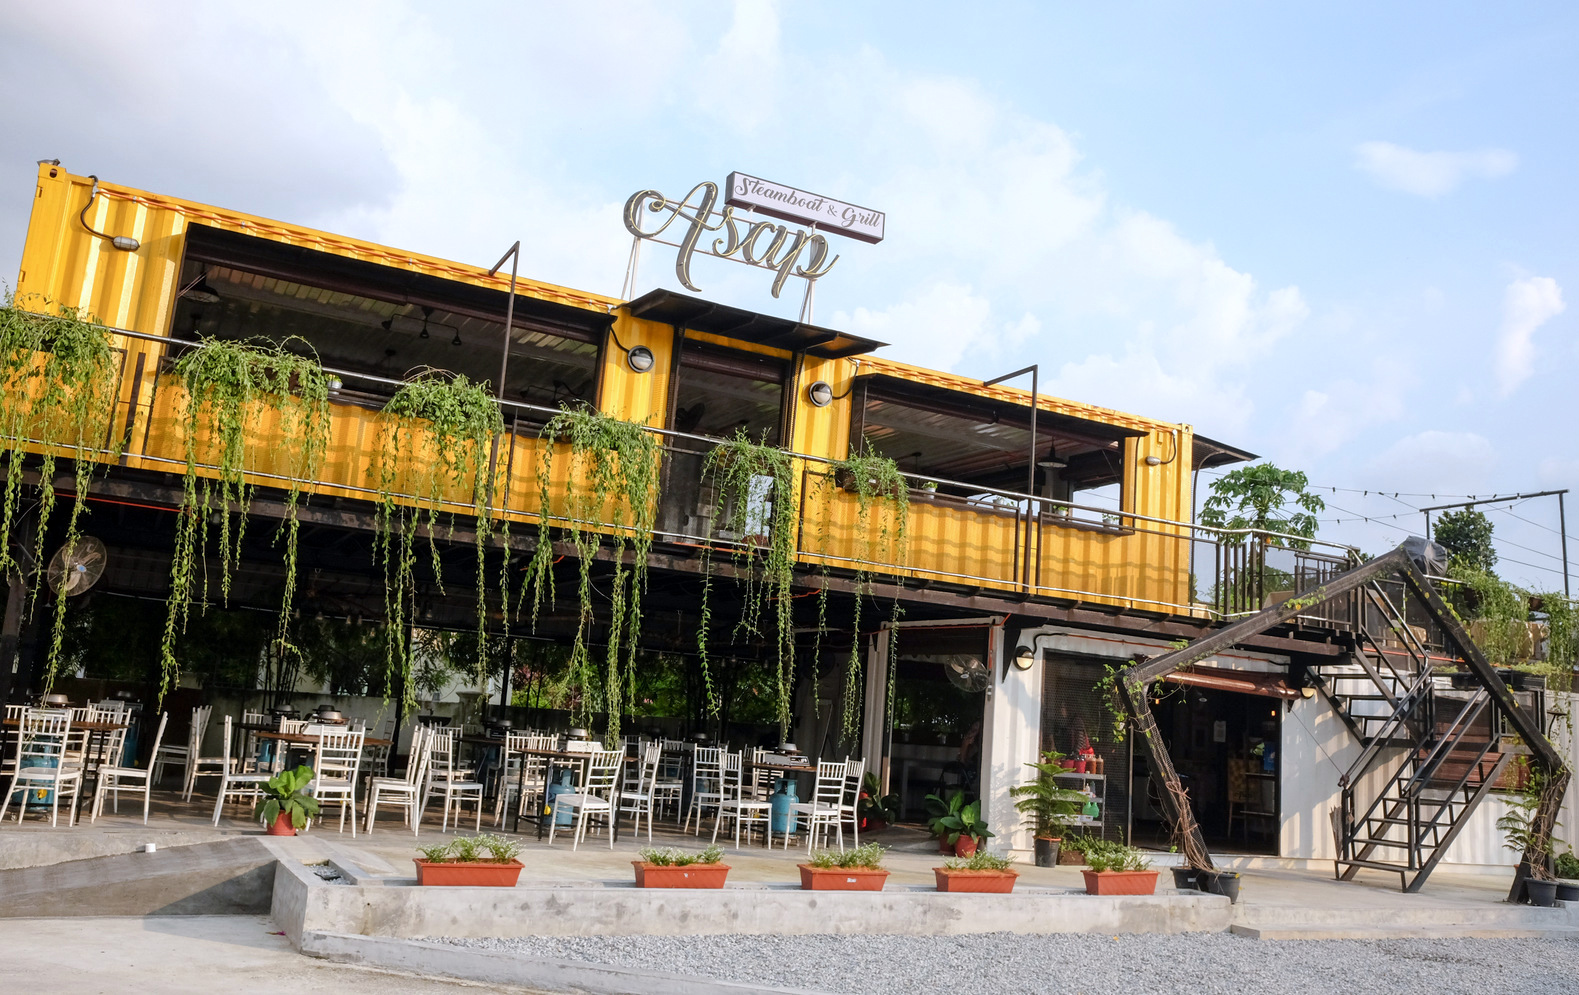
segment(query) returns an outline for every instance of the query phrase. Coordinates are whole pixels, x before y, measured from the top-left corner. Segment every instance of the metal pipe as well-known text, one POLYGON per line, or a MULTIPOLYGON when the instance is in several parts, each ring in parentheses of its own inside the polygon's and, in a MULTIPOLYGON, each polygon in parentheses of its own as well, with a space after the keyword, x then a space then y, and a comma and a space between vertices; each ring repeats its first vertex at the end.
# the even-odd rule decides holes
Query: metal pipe
POLYGON ((518 239, 488 272, 489 277, 493 277, 506 259, 511 259, 512 265, 509 294, 507 305, 502 354, 497 396, 499 400, 503 400, 510 347, 514 305, 516 297, 520 242, 518 239))
POLYGON ((1571 599, 1570 579, 1567 546, 1566 526, 1564 502, 1565 489, 1557 492, 1559 515, 1561 551, 1563 564, 1564 596, 1571 599))

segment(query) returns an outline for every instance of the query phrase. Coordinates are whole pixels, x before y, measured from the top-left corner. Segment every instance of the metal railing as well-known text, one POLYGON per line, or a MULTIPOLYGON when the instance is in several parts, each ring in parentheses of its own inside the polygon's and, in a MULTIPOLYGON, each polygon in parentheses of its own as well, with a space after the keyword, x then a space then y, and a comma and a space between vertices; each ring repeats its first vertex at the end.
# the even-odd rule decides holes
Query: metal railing
MULTIPOLYGON (((1096 600, 1140 609, 1218 619, 1260 612, 1270 598, 1305 594, 1359 561, 1357 550, 1347 545, 1282 533, 1249 529, 1228 529, 902 471, 913 502, 937 505, 955 514, 1010 521, 1014 547, 1005 570, 985 573, 949 569, 946 562, 922 562, 907 553, 885 560, 865 560, 818 546, 814 528, 808 530, 802 501, 797 550, 802 558, 877 575, 930 578, 970 586, 1011 590, 1023 595, 1073 600, 1096 600), (1120 539, 1149 537, 1169 552, 1179 598, 1149 598, 1134 592, 1070 586, 1044 574, 1057 569, 1048 554, 1058 536, 1072 531, 1099 532, 1120 539)), ((404 385, 405 381, 355 370, 323 367, 338 382, 330 402, 369 408, 404 385)), ((665 513, 673 514, 672 493, 684 490, 671 483, 670 493, 659 493, 659 534, 667 541, 749 550, 755 546, 679 525, 665 513)), ((704 455, 727 440, 700 434, 643 426, 660 439, 660 448, 672 457, 691 457, 699 475, 704 455)), ((498 398, 507 436, 521 437, 562 409, 498 398)), ((375 499, 379 492, 367 486, 249 471, 251 477, 283 487, 294 483, 346 491, 375 499)), ((790 451, 801 466, 802 490, 813 475, 830 478, 840 459, 790 451)), ((171 351, 202 348, 203 343, 103 326, 113 334, 164 345, 171 351)), ((144 400, 138 383, 124 411, 128 436, 139 412, 146 418, 154 405, 157 389, 144 400)), ((1345 626, 1356 622, 1356 610, 1328 605, 1314 610, 1308 620, 1345 626)), ((185 461, 149 453, 128 445, 127 454, 139 460, 185 467, 185 461)), ((537 513, 489 501, 488 514, 539 518, 537 513)), ((463 516, 475 513, 472 501, 450 501, 444 509, 463 516)), ((585 522, 581 525, 613 531, 611 522, 585 522)), ((706 482, 698 480, 695 493, 706 494, 706 482)), ((397 499, 416 502, 419 496, 396 494, 397 499)), ((569 522, 559 515, 548 514, 548 522, 569 522)), ((199 470, 215 472, 217 467, 199 463, 199 470)), ((911 536, 910 549, 927 537, 911 536)), ((1137 566, 1134 555, 1123 565, 1137 566)), ((120 422, 119 406, 111 421, 120 422)))

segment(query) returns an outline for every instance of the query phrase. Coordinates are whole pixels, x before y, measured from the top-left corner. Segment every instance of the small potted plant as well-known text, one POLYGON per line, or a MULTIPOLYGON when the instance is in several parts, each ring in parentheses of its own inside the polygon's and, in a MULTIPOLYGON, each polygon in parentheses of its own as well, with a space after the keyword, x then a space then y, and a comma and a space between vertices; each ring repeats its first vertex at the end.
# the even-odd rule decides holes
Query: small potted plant
POLYGON ((863 780, 863 788, 858 807, 862 829, 871 832, 881 831, 899 820, 899 797, 894 792, 886 795, 881 794, 881 782, 875 772, 867 772, 863 780))
POLYGON ((1057 852, 1057 864, 1061 866, 1065 865, 1076 866, 1085 864, 1085 852, 1093 842, 1101 842, 1084 833, 1072 832, 1066 834, 1057 852))
POLYGON ((934 868, 938 892, 1012 893, 1018 874, 1011 867, 1013 858, 1001 857, 984 850, 979 850, 968 858, 955 858, 947 860, 942 868, 934 868))
POLYGON ((1064 771, 1060 763, 1064 756, 1056 751, 1044 751, 1041 762, 1025 764, 1037 771, 1036 779, 1028 784, 1010 788, 1011 795, 1017 798, 1014 808, 1025 815, 1034 832, 1035 866, 1052 867, 1058 863, 1060 842, 1069 825, 1079 816, 1085 797, 1082 792, 1059 786, 1056 776, 1064 771))
POLYGON ((1149 868, 1149 860, 1136 848, 1106 841, 1087 846, 1085 856, 1087 868, 1083 873, 1088 894, 1105 896, 1120 895, 1151 895, 1155 893, 1158 872, 1149 868))
POLYGON ((1579 902, 1579 858, 1570 849, 1556 857, 1555 868, 1558 880, 1556 894, 1558 900, 1566 902, 1579 902))
POLYGON ((799 865, 803 890, 855 890, 882 891, 889 872, 880 866, 886 848, 874 843, 869 843, 844 851, 825 850, 813 854, 807 862, 799 865))
POLYGON ((677 848, 644 848, 639 851, 642 860, 632 862, 635 872, 635 885, 640 888, 698 888, 723 889, 730 867, 722 863, 723 849, 715 844, 695 853, 687 852, 677 848))
POLYGON ((319 802, 305 791, 314 778, 313 768, 303 765, 293 770, 280 771, 262 785, 263 797, 254 808, 254 817, 267 825, 267 835, 294 836, 319 812, 319 802))
POLYGON ((1516 759, 1520 788, 1508 798, 1509 812, 1497 820, 1496 827, 1505 833, 1505 847, 1527 856, 1529 876, 1525 880, 1524 896, 1533 906, 1552 907, 1557 899, 1557 882, 1550 868, 1550 851, 1552 839, 1549 827, 1545 833, 1540 830, 1539 808, 1546 783, 1545 772, 1530 766, 1526 758, 1521 756, 1516 759))
POLYGON ((946 816, 941 820, 946 833, 944 840, 952 849, 953 854, 960 857, 968 857, 977 852, 978 846, 995 835, 980 816, 981 804, 979 800, 960 807, 957 813, 946 816))
POLYGON ((524 866, 517 858, 520 850, 520 843, 490 834, 469 837, 458 837, 444 844, 418 848, 423 856, 415 859, 418 886, 465 886, 514 887, 524 866))
POLYGON ((962 791, 953 789, 940 796, 936 794, 928 794, 925 798, 928 816, 928 827, 931 834, 939 839, 939 852, 949 855, 954 855, 954 845, 948 838, 951 831, 947 820, 957 817, 964 805, 964 796, 962 791))

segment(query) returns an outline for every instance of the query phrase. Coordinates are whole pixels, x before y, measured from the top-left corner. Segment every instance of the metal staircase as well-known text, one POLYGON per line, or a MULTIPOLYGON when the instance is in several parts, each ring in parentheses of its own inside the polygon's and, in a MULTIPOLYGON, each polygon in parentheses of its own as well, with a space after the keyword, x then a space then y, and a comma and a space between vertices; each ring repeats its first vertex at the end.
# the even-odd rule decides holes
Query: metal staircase
MULTIPOLYGON (((1174 651, 1123 669, 1116 690, 1167 790, 1161 793, 1164 812, 1175 826, 1191 865, 1211 867, 1209 855, 1150 713, 1146 684, 1251 637, 1310 618, 1320 618, 1322 627, 1347 632, 1349 653, 1335 662, 1309 663, 1304 672, 1362 746, 1361 753, 1339 780, 1340 799, 1332 814, 1339 877, 1348 881, 1363 867, 1398 873, 1405 891, 1418 891, 1478 805, 1492 789, 1512 758, 1498 749, 1502 729, 1519 736, 1530 749, 1530 761, 1549 783, 1535 818, 1541 834, 1549 838, 1569 774, 1532 711, 1521 706, 1402 547, 1319 582, 1308 589, 1174 651)), ((1510 893, 1510 901, 1522 901, 1532 859, 1546 859, 1544 848, 1525 852, 1510 893)))
POLYGON ((1511 758, 1497 751, 1490 694, 1484 687, 1454 692, 1440 665, 1463 662, 1445 649, 1449 642, 1427 616, 1424 625, 1410 625, 1405 592, 1374 580, 1355 591, 1353 625, 1356 647, 1349 663, 1315 669, 1316 684, 1364 748, 1339 781, 1341 803, 1332 813, 1339 877, 1349 881, 1361 867, 1396 872, 1405 891, 1418 891, 1511 758))

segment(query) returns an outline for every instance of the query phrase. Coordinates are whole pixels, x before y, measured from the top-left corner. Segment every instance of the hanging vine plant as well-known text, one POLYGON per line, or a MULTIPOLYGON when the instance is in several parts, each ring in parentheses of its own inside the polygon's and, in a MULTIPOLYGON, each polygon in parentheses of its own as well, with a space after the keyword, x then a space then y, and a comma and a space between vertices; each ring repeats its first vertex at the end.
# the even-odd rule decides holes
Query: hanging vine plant
POLYGON ((375 552, 385 575, 387 687, 400 676, 405 708, 416 707, 415 688, 409 677, 411 654, 410 627, 415 608, 418 531, 425 531, 433 573, 442 594, 442 566, 436 538, 441 513, 448 502, 446 492, 453 488, 465 491, 475 523, 478 658, 477 677, 487 674, 487 605, 486 554, 497 526, 508 537, 502 522, 495 523, 490 504, 503 472, 493 447, 504 429, 501 412, 486 383, 428 369, 408 380, 383 408, 373 472, 378 480, 375 552))
POLYGON ((773 607, 773 638, 777 669, 777 713, 782 739, 788 734, 791 680, 795 653, 792 583, 796 549, 796 524, 799 516, 794 460, 787 451, 752 441, 743 432, 711 449, 703 462, 702 479, 712 479, 716 492, 702 559, 703 581, 698 647, 709 713, 717 714, 719 704, 711 679, 708 651, 711 617, 712 559, 714 544, 721 539, 735 543, 733 557, 743 584, 743 609, 732 638, 764 638, 763 613, 769 601, 773 607))
MULTIPOLYGON (((39 454, 39 527, 33 556, 34 572, 30 611, 44 576, 43 536, 56 500, 54 482, 57 459, 72 460, 75 493, 62 546, 69 558, 81 538, 81 520, 95 467, 118 460, 122 450, 121 440, 111 427, 119 389, 120 357, 111 344, 108 331, 75 309, 59 308, 55 314, 40 314, 18 307, 10 294, 0 304, 0 451, 7 461, 4 488, 0 504, 0 577, 10 569, 22 570, 12 555, 12 531, 17 525, 25 459, 34 450, 39 454)), ((57 674, 64 631, 66 588, 63 584, 55 599, 55 614, 45 679, 46 691, 57 674)))
MULTIPOLYGON (((174 373, 185 392, 178 413, 185 449, 185 472, 171 565, 171 587, 161 651, 164 691, 177 679, 179 667, 172 645, 185 626, 194 596, 194 573, 204 557, 210 518, 218 516, 221 597, 228 601, 231 577, 238 567, 254 488, 245 475, 267 465, 284 481, 286 513, 275 538, 284 545, 285 572, 276 651, 289 654, 288 625, 296 588, 298 522, 297 511, 305 481, 316 479, 329 440, 329 380, 311 347, 299 338, 277 343, 262 339, 238 341, 207 338, 175 360, 174 373), (272 413, 277 419, 277 438, 261 434, 258 425, 272 413), (305 350, 305 355, 288 350, 292 345, 305 350)), ((208 598, 205 579, 201 599, 208 598)))
MULTIPOLYGON (((895 461, 881 455, 859 454, 834 464, 833 480, 843 489, 855 493, 857 501, 855 533, 859 538, 855 572, 855 594, 852 627, 855 638, 847 663, 842 727, 846 738, 855 736, 860 714, 859 701, 861 692, 860 625, 863 598, 869 595, 874 564, 880 562, 901 566, 907 558, 908 538, 909 488, 895 461), (888 510, 873 520, 879 497, 888 503, 888 510)), ((887 707, 892 711, 895 671, 892 663, 897 647, 898 625, 891 625, 889 631, 889 677, 887 691, 887 707)), ((890 622, 897 623, 902 613, 897 590, 891 606, 890 622)), ((827 532, 830 515, 826 507, 823 516, 823 550, 827 549, 827 532)), ((825 607, 819 606, 819 616, 825 612, 825 607)))
POLYGON ((534 629, 542 606, 555 603, 553 528, 574 547, 578 561, 578 619, 568 667, 570 681, 581 688, 574 714, 586 723, 598 702, 597 680, 589 646, 595 619, 591 567, 608 532, 614 568, 609 594, 611 621, 604 664, 602 701, 608 717, 606 742, 618 741, 621 712, 629 708, 642 625, 643 598, 647 585, 648 558, 655 528, 658 481, 658 447, 656 437, 639 425, 616 419, 595 410, 566 408, 551 418, 541 431, 544 444, 537 469, 541 511, 537 544, 528 568, 527 584, 531 589, 531 616, 534 629), (568 445, 568 463, 561 476, 565 493, 558 508, 554 504, 556 442, 568 445))

